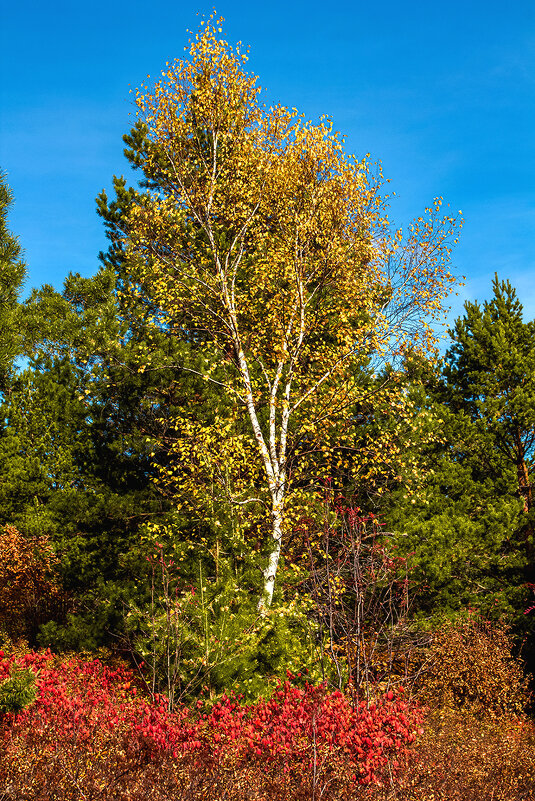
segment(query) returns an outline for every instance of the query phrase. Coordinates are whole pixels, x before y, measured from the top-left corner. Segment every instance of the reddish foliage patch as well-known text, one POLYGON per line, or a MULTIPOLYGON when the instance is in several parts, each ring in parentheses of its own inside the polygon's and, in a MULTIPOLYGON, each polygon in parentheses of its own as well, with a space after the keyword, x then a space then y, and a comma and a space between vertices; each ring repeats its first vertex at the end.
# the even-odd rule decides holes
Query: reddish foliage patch
POLYGON ((278 687, 270 699, 244 706, 236 696, 225 696, 208 712, 180 707, 169 713, 164 697, 151 704, 141 696, 139 687, 129 669, 105 667, 99 660, 88 662, 75 658, 59 662, 50 652, 0 659, 0 683, 9 677, 14 665, 35 671, 38 691, 35 703, 21 712, 4 714, 0 727, 4 755, 0 757, 0 778, 12 797, 68 799, 81 797, 94 799, 199 798, 268 799, 309 798, 354 798, 359 787, 380 785, 402 768, 421 722, 421 713, 392 692, 370 705, 354 704, 340 692, 329 692, 324 686, 296 686, 290 680, 278 687))

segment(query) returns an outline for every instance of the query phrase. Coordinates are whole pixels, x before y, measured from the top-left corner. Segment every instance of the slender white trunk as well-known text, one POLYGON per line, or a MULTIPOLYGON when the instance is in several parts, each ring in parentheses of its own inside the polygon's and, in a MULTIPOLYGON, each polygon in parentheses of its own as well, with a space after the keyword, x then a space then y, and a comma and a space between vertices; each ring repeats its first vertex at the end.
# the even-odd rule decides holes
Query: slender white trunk
POLYGON ((278 497, 273 497, 272 516, 273 521, 272 536, 272 548, 269 557, 268 564, 263 572, 264 578, 263 589, 263 593, 258 603, 258 607, 259 611, 264 611, 269 608, 272 602, 276 576, 281 549, 283 530, 283 498, 279 497, 283 493, 277 493, 278 497))
POLYGON ((241 252, 233 264, 229 264, 228 255, 224 266, 220 263, 213 233, 209 225, 206 229, 213 248, 216 267, 220 280, 225 310, 228 315, 230 332, 233 341, 243 383, 244 397, 254 435, 264 466, 272 501, 272 545, 267 565, 263 572, 263 591, 258 603, 258 611, 264 611, 271 606, 282 544, 286 485, 286 451, 289 420, 291 413, 290 398, 294 363, 301 349, 305 331, 305 306, 302 282, 298 276, 298 286, 293 311, 284 334, 283 345, 284 357, 279 361, 272 383, 268 380, 270 395, 270 406, 267 439, 262 431, 256 408, 248 361, 242 345, 236 308, 235 287, 236 270, 241 259, 241 252), (299 321, 299 330, 297 342, 290 360, 282 394, 280 384, 283 376, 296 315, 299 321), (277 437, 277 406, 282 398, 282 411, 279 434, 277 437), (228 279, 229 274, 231 279, 229 288, 228 279))

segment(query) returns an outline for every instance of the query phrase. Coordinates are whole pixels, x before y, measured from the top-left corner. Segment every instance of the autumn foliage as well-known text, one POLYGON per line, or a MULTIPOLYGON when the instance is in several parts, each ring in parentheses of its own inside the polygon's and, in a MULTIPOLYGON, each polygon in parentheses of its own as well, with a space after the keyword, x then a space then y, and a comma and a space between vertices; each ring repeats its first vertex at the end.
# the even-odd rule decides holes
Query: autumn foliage
POLYGON ((58 562, 46 536, 24 537, 14 526, 7 525, 0 529, 0 552, 2 556, 0 563, 0 627, 11 637, 16 637, 34 634, 39 624, 44 622, 54 613, 58 613, 64 602, 64 598, 54 573, 58 562))
POLYGON ((200 701, 192 708, 180 706, 170 713, 164 696, 150 702, 144 697, 141 684, 123 664, 108 666, 98 660, 84 661, 78 657, 60 659, 47 651, 0 658, 0 696, 5 697, 15 676, 30 675, 35 686, 24 709, 5 713, 0 717, 0 780, 5 798, 70 800, 147 799, 212 799, 302 801, 310 799, 388 801, 491 801, 529 801, 535 788, 535 728, 528 718, 510 714, 497 722, 457 709, 428 708, 425 712, 399 694, 388 692, 369 705, 352 703, 343 693, 311 685, 298 676, 278 685, 270 698, 247 705, 234 695, 226 695, 210 706, 200 701))
POLYGON ((535 727, 531 719, 512 716, 498 720, 483 720, 464 711, 435 709, 432 714, 428 714, 423 735, 418 745, 417 757, 410 770, 403 777, 390 797, 399 801, 519 801, 531 801, 535 796, 535 727))
POLYGON ((98 660, 85 662, 77 658, 60 661, 49 652, 20 655, 0 660, 0 686, 4 685, 17 668, 35 673, 36 701, 20 712, 4 713, 0 731, 3 744, 0 760, 0 778, 17 798, 43 797, 44 789, 58 799, 83 798, 200 798, 209 797, 307 799, 320 790, 323 798, 350 798, 366 786, 381 785, 404 766, 422 720, 419 710, 391 691, 370 705, 352 703, 343 693, 289 680, 278 686, 270 698, 245 706, 236 695, 223 696, 211 709, 179 707, 171 713, 163 696, 151 704, 142 697, 134 676, 124 667, 106 667, 98 660), (242 794, 245 787, 254 789, 254 796, 242 794))
POLYGON ((535 796, 535 724, 524 714, 531 701, 521 659, 515 655, 515 645, 510 633, 503 624, 487 622, 470 613, 466 620, 446 624, 431 634, 428 646, 412 664, 418 678, 413 688, 426 706, 424 733, 418 744, 417 754, 410 771, 403 776, 392 797, 407 801, 529 801, 535 796))
MULTIPOLYGON (((456 281, 449 262, 461 221, 436 198, 405 232, 391 225, 381 168, 345 152, 345 142, 328 116, 312 123, 293 108, 264 105, 245 50, 225 42, 215 11, 190 42, 189 57, 167 64, 159 79, 134 91, 137 121, 125 139, 128 162, 143 174, 137 190, 116 177, 114 202, 103 193, 98 202, 112 244, 95 279, 69 276, 62 297, 46 286, 26 302, 20 318, 28 369, 12 377, 13 347, 0 348, 1 514, 18 525, 0 528, 0 650, 0 711, 0 801, 529 801, 535 799, 535 732, 525 671, 508 627, 463 614, 470 603, 530 634, 533 606, 517 602, 535 587, 532 494, 534 420, 532 378, 535 323, 525 324, 511 285, 496 281, 493 304, 468 304, 443 368, 437 365, 435 324, 456 281), (77 648, 76 655, 54 655, 50 649, 77 648), (73 599, 70 614, 59 576, 73 599)), ((15 342, 15 297, 23 272, 15 239, 2 227, 2 207, 9 198, 0 175, 0 245, 6 245, 15 289, 0 320, 15 342)))
MULTIPOLYGON (((380 173, 368 161, 346 154, 343 139, 326 116, 313 124, 292 108, 262 105, 256 76, 246 71, 247 54, 220 38, 220 22, 212 16, 190 43, 188 59, 168 64, 155 86, 143 85, 135 92, 138 120, 131 137, 133 163, 144 172, 146 192, 133 192, 130 206, 112 231, 127 256, 130 304, 150 298, 155 310, 153 327, 182 342, 185 331, 202 358, 181 368, 196 375, 218 398, 216 419, 208 424, 201 415, 178 414, 161 442, 170 456, 158 479, 180 506, 203 507, 206 481, 214 477, 218 495, 235 511, 245 507, 272 528, 259 608, 271 605, 279 562, 292 521, 313 499, 321 473, 341 456, 339 438, 350 408, 369 400, 369 390, 357 378, 371 361, 400 360, 408 347, 425 352, 434 344, 433 321, 456 280, 450 270, 450 254, 460 226, 456 215, 442 213, 440 197, 410 226, 407 235, 391 229, 380 173)), ((403 404, 394 380, 382 400, 391 410, 403 404)), ((152 368, 152 355, 147 345, 140 355, 139 372, 152 368)), ((341 467, 355 469, 344 457, 341 467)))
POLYGON ((503 624, 485 621, 472 614, 466 621, 447 624, 433 633, 432 641, 425 654, 425 663, 421 665, 419 696, 432 708, 459 710, 484 718, 497 718, 521 713, 530 703, 527 679, 520 659, 514 655, 514 644, 510 632, 503 624))

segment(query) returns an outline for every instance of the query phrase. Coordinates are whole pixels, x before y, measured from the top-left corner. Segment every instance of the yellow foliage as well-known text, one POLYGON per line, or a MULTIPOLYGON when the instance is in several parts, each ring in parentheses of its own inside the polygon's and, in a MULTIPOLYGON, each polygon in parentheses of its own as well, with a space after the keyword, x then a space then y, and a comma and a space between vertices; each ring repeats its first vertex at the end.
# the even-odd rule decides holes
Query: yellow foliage
MULTIPOLYGON (((413 224, 405 241, 400 230, 392 233, 385 211, 381 171, 345 153, 342 139, 326 116, 314 125, 292 108, 262 106, 257 78, 244 70, 248 55, 219 38, 220 22, 210 18, 190 44, 189 60, 173 62, 153 86, 143 85, 136 93, 137 110, 148 140, 142 170, 158 189, 139 195, 124 223, 125 245, 135 265, 131 292, 150 295, 164 315, 167 330, 182 338, 186 330, 204 357, 204 366, 195 371, 235 405, 230 417, 206 428, 185 419, 176 420, 176 436, 170 447, 172 465, 161 478, 173 494, 182 481, 182 496, 194 500, 207 476, 222 488, 230 503, 243 503, 260 491, 270 506, 276 552, 268 571, 274 573, 292 494, 311 470, 308 455, 322 453, 324 470, 344 465, 348 448, 339 447, 340 427, 357 403, 369 403, 369 390, 358 381, 361 369, 373 362, 401 359, 407 348, 427 350, 434 344, 431 323, 438 315, 455 279, 447 267, 458 224, 454 215, 440 216, 440 198, 413 224), (249 425, 236 424, 246 416, 249 425)), ((404 400, 394 380, 376 391, 383 406, 403 410, 404 400)), ((374 446, 379 464, 391 459, 393 440, 388 434, 374 446)), ((374 458, 364 458, 368 474, 374 458)), ((358 463, 352 453, 351 470, 358 463)))

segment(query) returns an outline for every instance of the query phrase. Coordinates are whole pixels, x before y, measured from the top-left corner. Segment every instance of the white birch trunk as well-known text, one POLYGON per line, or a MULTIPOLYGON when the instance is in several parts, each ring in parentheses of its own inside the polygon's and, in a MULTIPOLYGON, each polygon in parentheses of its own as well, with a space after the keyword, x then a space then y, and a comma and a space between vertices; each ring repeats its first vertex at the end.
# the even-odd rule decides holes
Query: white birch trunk
MULTIPOLYGON (((244 399, 259 452, 263 462, 272 502, 272 529, 271 533, 272 543, 267 565, 263 572, 263 588, 257 609, 262 612, 271 606, 284 532, 284 510, 287 485, 286 458, 288 429, 292 409, 290 401, 294 365, 302 347, 305 331, 305 306, 304 289, 298 268, 296 270, 297 284, 293 310, 283 337, 283 349, 285 356, 279 361, 272 381, 266 376, 270 392, 268 430, 263 432, 257 414, 248 360, 242 345, 237 313, 235 291, 235 278, 242 254, 242 249, 234 260, 229 260, 228 253, 224 264, 220 261, 211 225, 207 223, 204 227, 212 245, 216 268, 220 283, 224 308, 228 316, 228 326, 234 345, 244 390, 244 399), (297 339, 290 355, 288 345, 292 338, 297 317, 298 324, 297 339), (279 430, 277 433, 277 407, 282 401, 282 409, 279 430), (287 373, 283 382, 286 363, 287 373)), ((218 144, 214 140, 214 155, 213 180, 215 175, 215 152, 218 144)))
POLYGON ((272 549, 270 553, 268 563, 263 573, 264 577, 263 592, 258 604, 258 608, 261 612, 269 608, 272 602, 273 595, 279 559, 281 551, 283 528, 283 513, 278 502, 274 502, 272 512, 273 523, 272 536, 272 549))

